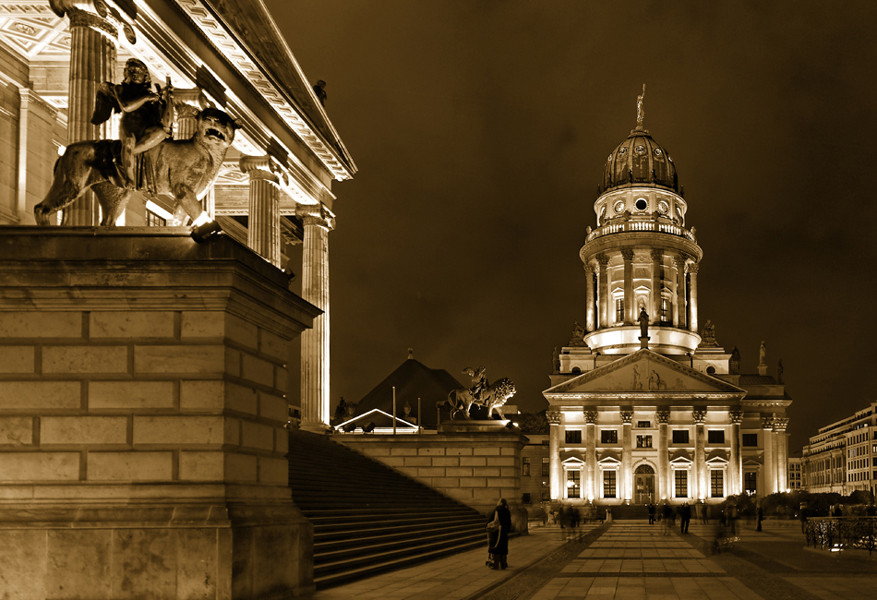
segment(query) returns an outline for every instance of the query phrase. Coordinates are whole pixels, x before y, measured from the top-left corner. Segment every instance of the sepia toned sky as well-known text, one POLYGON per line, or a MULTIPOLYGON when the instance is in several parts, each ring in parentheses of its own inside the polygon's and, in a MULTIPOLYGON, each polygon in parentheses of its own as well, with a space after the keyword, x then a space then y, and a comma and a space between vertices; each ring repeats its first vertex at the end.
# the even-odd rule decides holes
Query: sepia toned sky
POLYGON ((352 181, 335 184, 337 229, 330 234, 332 399, 358 400, 406 358, 409 345, 424 365, 446 369, 464 382, 463 367, 484 364, 490 380, 506 376, 516 381, 518 406, 532 410, 544 409, 553 348, 567 343, 574 320, 584 322, 584 275, 578 255, 588 225, 595 226, 593 204, 606 157, 635 125, 635 98, 646 82, 645 125, 674 159, 689 207, 687 225, 695 227, 704 256, 699 275, 699 320, 712 319, 720 345, 741 350, 743 372, 755 373, 760 340, 766 341, 771 374, 782 357, 787 390, 792 397, 790 451, 796 451, 819 428, 877 399, 877 207, 877 76, 876 3, 867 0, 827 3, 810 0, 761 2, 520 0, 265 0, 309 80, 326 80, 327 111, 360 170, 352 181))

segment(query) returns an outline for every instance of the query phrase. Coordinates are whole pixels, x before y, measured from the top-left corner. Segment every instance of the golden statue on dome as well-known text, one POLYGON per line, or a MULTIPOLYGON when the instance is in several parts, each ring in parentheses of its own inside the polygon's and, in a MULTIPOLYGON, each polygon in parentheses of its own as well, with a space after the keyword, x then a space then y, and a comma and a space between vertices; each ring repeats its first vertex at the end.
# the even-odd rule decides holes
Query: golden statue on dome
POLYGON ((644 124, 644 99, 646 84, 643 84, 642 89, 642 94, 638 95, 637 100, 637 128, 643 128, 644 124))

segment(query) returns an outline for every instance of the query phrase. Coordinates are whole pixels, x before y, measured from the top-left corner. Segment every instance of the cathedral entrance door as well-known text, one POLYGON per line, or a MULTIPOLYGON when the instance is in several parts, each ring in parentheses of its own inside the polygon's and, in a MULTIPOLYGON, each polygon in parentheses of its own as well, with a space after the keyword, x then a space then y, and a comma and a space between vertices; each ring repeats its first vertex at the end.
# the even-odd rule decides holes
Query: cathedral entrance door
POLYGON ((649 465, 640 465, 635 471, 635 487, 634 502, 637 504, 646 504, 654 501, 655 497, 655 478, 654 471, 649 465))

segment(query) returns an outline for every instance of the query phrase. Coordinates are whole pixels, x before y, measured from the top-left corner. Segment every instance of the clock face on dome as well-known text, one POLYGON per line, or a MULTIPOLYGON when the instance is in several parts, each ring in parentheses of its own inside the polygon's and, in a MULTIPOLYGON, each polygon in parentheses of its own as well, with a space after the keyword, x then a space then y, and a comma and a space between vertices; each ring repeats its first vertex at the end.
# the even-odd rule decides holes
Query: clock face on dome
POLYGON ((624 201, 620 200, 614 204, 614 209, 616 213, 620 213, 624 211, 625 205, 624 201))
POLYGON ((666 214, 669 210, 669 206, 667 202, 663 200, 662 200, 658 202, 658 212, 662 214, 666 214))

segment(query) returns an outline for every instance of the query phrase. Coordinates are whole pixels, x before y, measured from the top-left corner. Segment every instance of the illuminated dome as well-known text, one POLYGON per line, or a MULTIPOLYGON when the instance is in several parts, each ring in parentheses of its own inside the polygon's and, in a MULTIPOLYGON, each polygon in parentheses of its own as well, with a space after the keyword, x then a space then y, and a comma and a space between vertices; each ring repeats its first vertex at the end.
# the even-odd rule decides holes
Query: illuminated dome
POLYGON ((678 178, 675 165, 666 150, 656 142, 642 125, 638 125, 610 154, 605 165, 601 191, 628 185, 652 184, 666 188, 679 193, 678 178))

